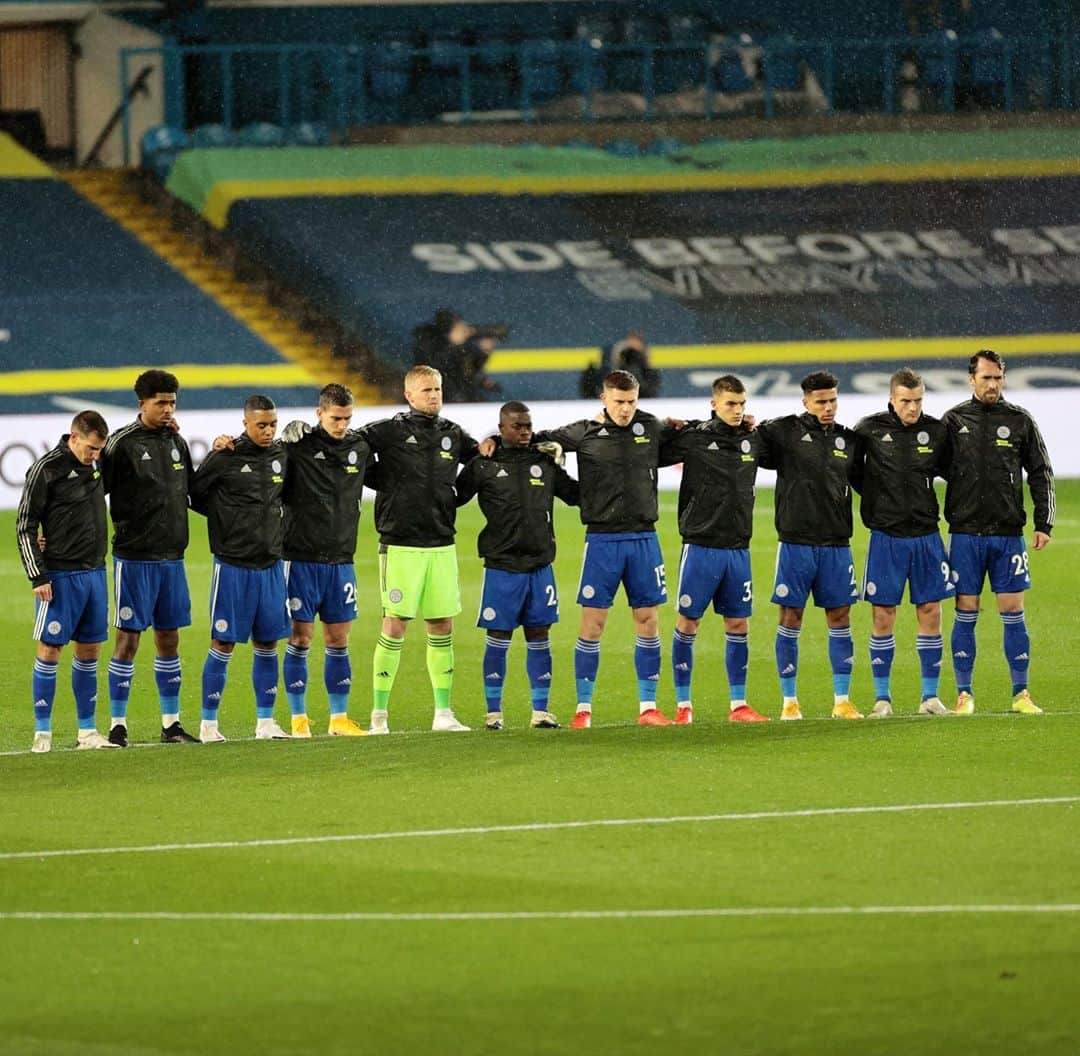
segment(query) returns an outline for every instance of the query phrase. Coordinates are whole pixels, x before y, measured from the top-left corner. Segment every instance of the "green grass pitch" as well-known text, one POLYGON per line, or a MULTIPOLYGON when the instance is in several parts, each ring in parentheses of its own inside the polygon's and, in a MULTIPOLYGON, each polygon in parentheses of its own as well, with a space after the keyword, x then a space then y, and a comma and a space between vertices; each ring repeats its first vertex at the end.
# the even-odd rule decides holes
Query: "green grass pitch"
MULTIPOLYGON (((9 543, 0 562, 0 588, 11 601, 0 616, 0 804, 0 1053, 30 1056, 256 1053, 589 1054, 1074 1054, 1080 1047, 1080 704, 1075 598, 1080 590, 1080 483, 1062 483, 1053 545, 1032 558, 1033 697, 1049 712, 1044 718, 1011 716, 999 621, 988 594, 978 630, 977 716, 919 720, 913 613, 900 612, 892 721, 824 722, 832 704, 822 615, 807 613, 799 694, 809 722, 729 725, 721 622, 707 616, 698 639, 694 728, 638 729, 629 612, 614 609, 604 641, 593 731, 529 731, 523 645, 514 640, 502 734, 432 735, 422 634, 410 634, 390 711, 395 737, 254 743, 249 647, 237 647, 220 719, 231 744, 29 756, 32 596, 16 557, 13 513, 0 515, 9 543)), ((456 631, 455 711, 463 721, 482 726, 481 633, 473 626, 481 577, 474 547, 480 514, 469 506, 459 519, 464 611, 456 631)), ((779 704, 773 652, 771 492, 761 492, 753 554, 758 609, 751 623, 750 701, 775 717, 779 704)), ((563 622, 555 629, 552 710, 568 721, 573 708, 574 593, 583 537, 575 513, 558 508, 563 622)), ((353 632, 353 716, 365 722, 370 704, 370 657, 378 627, 374 537, 367 509, 358 552, 361 616, 353 632)), ((194 516, 189 564, 196 623, 183 637, 185 722, 196 728, 209 566, 202 519, 194 516)), ((158 734, 149 637, 139 658, 130 724, 133 739, 151 744, 158 734)), ((872 702, 867 650, 869 605, 854 610, 857 663, 852 696, 865 710, 872 702)), ((64 652, 54 722, 56 749, 73 744, 75 722, 64 652)), ((672 580, 678 557, 673 496, 664 496, 660 529, 672 580)), ((327 724, 319 647, 313 648, 311 711, 320 735, 327 724)), ((660 616, 665 655, 660 705, 671 713, 670 607, 660 616)), ((103 661, 99 728, 108 725, 103 661)), ((942 697, 955 692, 947 661, 942 697)))

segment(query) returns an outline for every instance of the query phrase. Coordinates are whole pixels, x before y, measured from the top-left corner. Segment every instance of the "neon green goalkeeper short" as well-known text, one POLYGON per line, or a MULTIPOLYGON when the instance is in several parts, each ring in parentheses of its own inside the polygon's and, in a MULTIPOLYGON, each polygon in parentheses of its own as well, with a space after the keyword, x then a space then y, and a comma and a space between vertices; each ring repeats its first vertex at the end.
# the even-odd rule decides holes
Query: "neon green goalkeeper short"
POLYGON ((431 620, 453 617, 461 612, 460 586, 456 550, 454 545, 430 548, 389 545, 384 552, 380 552, 380 581, 383 615, 403 619, 420 618, 431 620))

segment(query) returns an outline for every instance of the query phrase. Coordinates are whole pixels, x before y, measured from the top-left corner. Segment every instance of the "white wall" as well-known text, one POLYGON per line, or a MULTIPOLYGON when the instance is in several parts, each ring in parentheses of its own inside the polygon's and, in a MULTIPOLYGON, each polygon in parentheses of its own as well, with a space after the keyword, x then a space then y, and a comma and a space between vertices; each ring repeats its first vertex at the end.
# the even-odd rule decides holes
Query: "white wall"
MULTIPOLYGON (((158 47, 162 43, 159 35, 95 8, 76 30, 75 39, 83 53, 75 64, 77 157, 80 162, 84 159, 98 134, 120 101, 119 50, 125 47, 158 47)), ((138 164, 138 141, 147 128, 162 123, 164 110, 162 75, 162 60, 160 56, 139 56, 129 61, 128 77, 129 85, 143 65, 149 64, 155 67, 147 82, 150 94, 137 96, 132 100, 131 123, 132 164, 138 164)), ((122 129, 119 123, 98 156, 105 167, 116 167, 122 164, 122 129)))
MULTIPOLYGON (((54 446, 70 425, 71 415, 0 416, 0 509, 17 507, 25 474, 32 461, 54 446)), ((1075 444, 1073 424, 1080 407, 1080 389, 1061 390, 1027 390, 1016 396, 1015 401, 1029 410, 1038 421, 1058 477, 1080 477, 1080 445, 1075 444)), ((221 433, 235 434, 242 428, 240 409, 217 411, 182 411, 177 414, 196 461, 200 460, 215 436, 221 433)), ((599 403, 552 402, 532 406, 533 426, 540 430, 594 415, 599 403)), ((497 403, 448 406, 445 414, 479 438, 494 430, 497 423, 497 403)), ((645 408, 656 414, 687 419, 708 417, 708 400, 662 399, 646 403, 645 408)), ((851 426, 861 417, 885 407, 883 397, 860 395, 841 397, 840 419, 851 426)), ((786 398, 758 398, 751 401, 748 409, 760 420, 802 409, 797 400, 786 398)), ((966 397, 966 393, 932 394, 927 397, 926 411, 937 416, 966 397)), ((398 406, 383 408, 360 407, 355 419, 356 425, 386 417, 402 409, 398 406)), ((279 408, 279 420, 282 425, 295 418, 313 421, 313 408, 279 408)), ((661 471, 661 488, 678 487, 679 471, 674 468, 661 471)), ((105 416, 114 430, 132 419, 109 413, 105 416)), ((762 485, 771 486, 772 475, 763 471, 758 476, 762 485)))

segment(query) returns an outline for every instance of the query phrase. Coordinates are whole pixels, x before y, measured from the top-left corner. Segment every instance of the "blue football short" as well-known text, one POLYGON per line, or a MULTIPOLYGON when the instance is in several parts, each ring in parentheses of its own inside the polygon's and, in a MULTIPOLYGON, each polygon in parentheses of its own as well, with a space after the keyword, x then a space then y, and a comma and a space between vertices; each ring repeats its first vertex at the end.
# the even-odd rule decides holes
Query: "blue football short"
POLYGON ((980 595, 987 573, 994 594, 1023 592, 1031 587, 1028 552, 1023 536, 983 536, 953 533, 949 538, 948 557, 957 594, 980 595))
POLYGON ((882 532, 872 530, 864 568, 862 599, 880 606, 896 606, 902 601, 906 583, 910 602, 917 605, 936 601, 955 596, 955 589, 951 579, 950 568, 940 535, 936 532, 913 538, 894 537, 882 532))
POLYGON ((227 564, 215 558, 210 599, 211 633, 214 639, 224 642, 273 642, 289 637, 291 630, 282 560, 265 569, 253 569, 227 564))
POLYGON ((729 618, 750 617, 752 610, 752 582, 749 550, 717 548, 684 543, 680 562, 677 597, 679 614, 691 619, 701 619, 711 602, 716 613, 729 618))
POLYGON ((551 625, 559 621, 558 598, 552 566, 548 566, 526 573, 518 573, 488 568, 483 573, 482 593, 476 626, 483 628, 510 631, 518 627, 538 627, 551 625))
POLYGON ((128 631, 142 632, 151 626, 159 630, 172 630, 191 625, 191 602, 183 560, 161 561, 134 561, 114 556, 114 592, 115 610, 114 627, 128 631))
POLYGON ((84 571, 50 571, 53 599, 48 602, 36 601, 36 616, 33 634, 35 640, 59 647, 73 641, 80 643, 99 643, 108 639, 108 587, 106 569, 102 568, 84 571))
POLYGON ((814 546, 781 542, 778 548, 775 581, 772 602, 786 607, 804 608, 812 592, 816 607, 829 609, 850 606, 858 600, 858 589, 851 549, 847 546, 814 546))
POLYGON ((656 532, 641 533, 586 533, 577 601, 580 606, 610 609, 621 582, 625 587, 629 605, 633 608, 655 607, 667 601, 664 563, 656 532))
POLYGON ((356 578, 353 563, 332 564, 297 561, 285 561, 284 568, 289 607, 293 621, 313 622, 317 613, 323 623, 344 623, 354 621, 357 615, 356 578))

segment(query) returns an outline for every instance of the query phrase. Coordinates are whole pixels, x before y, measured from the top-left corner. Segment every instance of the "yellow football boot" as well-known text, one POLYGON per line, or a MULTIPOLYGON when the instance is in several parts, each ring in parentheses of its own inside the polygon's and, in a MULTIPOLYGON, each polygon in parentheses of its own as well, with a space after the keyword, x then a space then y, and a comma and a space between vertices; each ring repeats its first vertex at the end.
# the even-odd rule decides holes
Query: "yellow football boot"
POLYGON ((367 733, 361 726, 343 714, 332 716, 329 723, 328 732, 330 736, 363 736, 367 733))
POLYGON ((849 719, 862 719, 864 716, 855 707, 848 698, 844 698, 834 704, 831 714, 832 718, 849 719))
POLYGON ((1022 714, 1035 715, 1040 715, 1044 714, 1043 710, 1033 702, 1027 689, 1025 689, 1013 696, 1011 711, 1022 714))

